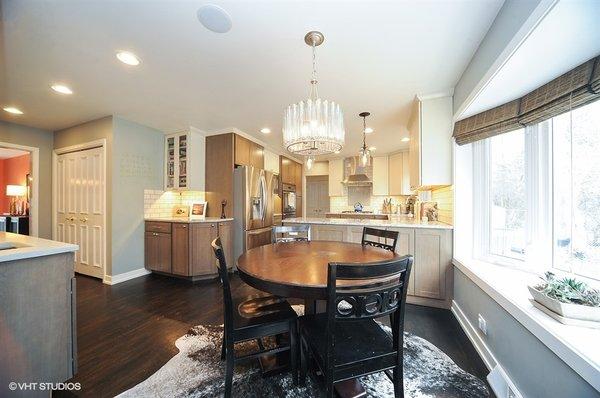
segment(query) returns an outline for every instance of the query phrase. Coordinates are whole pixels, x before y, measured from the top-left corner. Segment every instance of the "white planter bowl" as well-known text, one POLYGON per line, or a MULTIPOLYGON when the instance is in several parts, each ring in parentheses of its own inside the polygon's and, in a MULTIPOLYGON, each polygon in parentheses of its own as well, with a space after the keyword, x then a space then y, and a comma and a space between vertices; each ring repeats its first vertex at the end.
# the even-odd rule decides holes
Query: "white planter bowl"
POLYGON ((583 305, 564 303, 549 297, 531 286, 527 286, 530 292, 536 302, 542 304, 543 306, 565 318, 569 318, 588 321, 600 322, 600 307, 594 307, 583 305))

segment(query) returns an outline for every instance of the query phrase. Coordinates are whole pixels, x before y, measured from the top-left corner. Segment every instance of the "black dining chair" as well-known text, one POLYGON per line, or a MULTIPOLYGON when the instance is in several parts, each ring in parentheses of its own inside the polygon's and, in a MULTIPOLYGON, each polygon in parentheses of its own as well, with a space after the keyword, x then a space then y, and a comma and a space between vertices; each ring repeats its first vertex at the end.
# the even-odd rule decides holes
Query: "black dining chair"
POLYGON ((311 229, 309 224, 296 224, 298 225, 274 226, 272 229, 272 243, 290 242, 299 241, 311 241, 311 229))
POLYGON ((216 238, 211 244, 218 262, 218 271, 223 287, 224 315, 224 333, 222 343, 221 359, 226 359, 225 398, 231 398, 234 363, 271 354, 275 354, 286 351, 290 351, 291 369, 294 383, 297 384, 298 379, 297 364, 297 315, 286 300, 275 296, 253 296, 236 299, 232 298, 228 272, 220 238, 216 238), (235 355, 234 344, 251 340, 256 340, 259 348, 257 352, 237 357, 235 355), (289 333, 289 344, 284 346, 279 345, 275 348, 265 349, 261 339, 265 337, 281 335, 285 333, 289 333))
POLYGON ((403 343, 404 315, 407 286, 413 260, 413 256, 405 256, 395 259, 366 264, 346 263, 330 263, 328 267, 327 302, 326 313, 304 316, 299 319, 301 347, 301 384, 305 383, 308 359, 312 357, 320 369, 324 377, 327 398, 334 396, 334 383, 382 371, 393 381, 395 397, 404 397, 403 380, 403 343), (395 313, 391 338, 373 318, 395 313), (348 287, 338 281, 361 280, 360 285, 348 287))
POLYGON ((385 230, 367 227, 364 227, 362 237, 362 245, 368 245, 385 249, 394 252, 396 247, 399 233, 396 231, 385 230), (391 244, 387 243, 391 240, 391 244))

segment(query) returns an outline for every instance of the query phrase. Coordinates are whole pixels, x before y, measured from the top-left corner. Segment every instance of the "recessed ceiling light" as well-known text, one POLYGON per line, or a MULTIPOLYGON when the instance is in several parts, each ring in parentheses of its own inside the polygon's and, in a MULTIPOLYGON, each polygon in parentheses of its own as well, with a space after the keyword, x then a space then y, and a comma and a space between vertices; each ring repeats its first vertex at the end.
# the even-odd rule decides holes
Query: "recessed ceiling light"
POLYGON ((368 134, 373 132, 374 130, 373 128, 369 127, 368 126, 365 130, 365 133, 368 134))
POLYGON ((22 115, 23 113, 21 110, 15 107, 10 107, 4 107, 3 110, 9 113, 17 115, 22 115))
POLYGON ((65 94, 69 95, 74 93, 73 92, 70 88, 65 85, 59 84, 54 84, 50 86, 54 91, 59 93, 61 94, 65 94))
POLYGON ((375 151, 376 149, 376 147, 372 146, 370 148, 369 146, 369 151, 375 151))
POLYGON ((204 27, 211 31, 218 33, 226 33, 232 28, 232 21, 230 15, 221 7, 212 4, 208 4, 199 8, 197 12, 197 18, 204 27))
POLYGON ((136 55, 131 52, 127 51, 119 51, 116 55, 117 58, 122 62, 128 65, 135 66, 139 65, 141 61, 140 60, 136 55))
POLYGON ((410 138, 408 137, 404 137, 400 140, 403 142, 407 142, 410 141, 410 138))
POLYGON ((268 134, 272 131, 268 128, 263 128, 259 131, 264 134, 268 134))

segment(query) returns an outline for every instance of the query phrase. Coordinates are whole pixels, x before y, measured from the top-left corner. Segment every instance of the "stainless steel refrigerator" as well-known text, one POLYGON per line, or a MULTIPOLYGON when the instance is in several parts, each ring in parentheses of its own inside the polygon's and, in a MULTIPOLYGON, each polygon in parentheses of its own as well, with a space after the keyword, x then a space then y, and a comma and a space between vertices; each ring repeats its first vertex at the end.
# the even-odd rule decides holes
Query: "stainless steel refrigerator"
POLYGON ((277 188, 277 180, 273 173, 250 166, 241 166, 234 169, 234 256, 235 260, 245 251, 255 247, 271 243, 271 233, 273 222, 273 196, 277 188))

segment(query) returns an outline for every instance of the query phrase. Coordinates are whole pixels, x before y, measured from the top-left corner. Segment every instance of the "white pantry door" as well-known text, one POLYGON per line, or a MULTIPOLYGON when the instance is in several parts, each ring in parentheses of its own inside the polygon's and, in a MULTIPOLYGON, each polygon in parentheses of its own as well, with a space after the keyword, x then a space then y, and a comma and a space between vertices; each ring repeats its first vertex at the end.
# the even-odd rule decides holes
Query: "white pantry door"
POLYGON ((58 155, 57 160, 56 180, 57 190, 56 238, 60 241, 79 245, 79 250, 75 255, 75 272, 103 279, 105 267, 105 207, 104 192, 105 180, 103 147, 89 149, 58 155))

